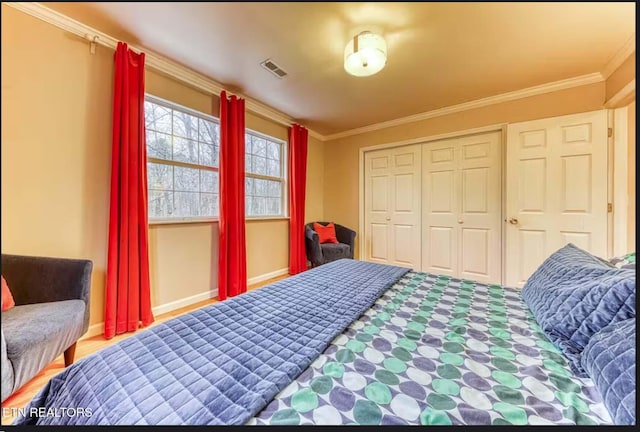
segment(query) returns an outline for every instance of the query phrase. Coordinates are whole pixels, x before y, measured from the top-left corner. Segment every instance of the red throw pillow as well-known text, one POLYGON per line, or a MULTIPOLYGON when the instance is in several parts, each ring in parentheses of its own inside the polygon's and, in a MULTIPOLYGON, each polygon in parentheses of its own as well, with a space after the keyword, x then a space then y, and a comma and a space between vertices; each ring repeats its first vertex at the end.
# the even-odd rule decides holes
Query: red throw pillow
POLYGON ((314 222, 313 227, 314 227, 314 231, 318 234, 320 243, 339 243, 336 236, 334 223, 332 222, 325 226, 314 222))
POLYGON ((1 280, 2 287, 1 296, 2 303, 1 310, 2 312, 6 311, 15 306, 15 302, 4 277, 2 275, 1 280))

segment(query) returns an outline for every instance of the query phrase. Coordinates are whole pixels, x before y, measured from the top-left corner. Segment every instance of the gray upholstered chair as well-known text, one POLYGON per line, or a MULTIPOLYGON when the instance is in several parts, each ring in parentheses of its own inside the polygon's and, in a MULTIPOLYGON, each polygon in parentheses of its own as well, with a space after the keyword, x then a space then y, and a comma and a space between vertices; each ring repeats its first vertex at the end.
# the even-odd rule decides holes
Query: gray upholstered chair
MULTIPOLYGON (((334 224, 336 233, 336 237, 339 243, 330 243, 320 244, 318 234, 313 230, 313 222, 305 225, 305 242, 307 258, 311 263, 312 267, 314 267, 333 261, 344 258, 353 259, 355 243, 356 232, 339 224, 334 224)), ((324 226, 328 225, 329 222, 316 222, 324 226)))
POLYGON ((60 355, 64 353, 65 367, 73 363, 76 341, 88 330, 90 309, 89 305, 92 262, 88 260, 11 255, 1 254, 1 271, 13 296, 16 306, 2 313, 1 342, 1 401, 5 400, 60 355))

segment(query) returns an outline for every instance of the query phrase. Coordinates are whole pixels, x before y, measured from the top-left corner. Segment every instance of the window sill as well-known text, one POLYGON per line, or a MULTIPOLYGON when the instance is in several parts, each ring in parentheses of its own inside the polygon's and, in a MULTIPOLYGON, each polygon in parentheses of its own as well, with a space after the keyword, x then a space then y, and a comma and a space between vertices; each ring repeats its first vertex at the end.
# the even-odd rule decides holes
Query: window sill
MULTIPOLYGON (((176 219, 174 220, 149 220, 148 224, 150 227, 157 226, 173 225, 192 224, 208 224, 217 223, 220 221, 217 219, 176 219)), ((245 222, 255 222, 278 221, 288 221, 290 217, 282 216, 278 216, 276 217, 251 217, 245 218, 245 222)))

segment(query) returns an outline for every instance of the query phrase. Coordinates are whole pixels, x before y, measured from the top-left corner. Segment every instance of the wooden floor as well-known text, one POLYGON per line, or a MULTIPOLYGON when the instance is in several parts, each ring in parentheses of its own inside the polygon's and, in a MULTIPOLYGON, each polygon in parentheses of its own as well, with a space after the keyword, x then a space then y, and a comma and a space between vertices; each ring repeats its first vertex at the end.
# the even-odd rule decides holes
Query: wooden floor
MULTIPOLYGON (((2 416, 0 422, 1 425, 9 425, 14 420, 15 416, 12 412, 11 408, 21 408, 28 404, 37 393, 51 378, 64 370, 64 359, 62 354, 32 379, 6 400, 2 404, 2 416)), ((102 335, 96 336, 78 341, 75 354, 76 361, 140 332, 135 333, 127 333, 116 336, 109 340, 104 339, 102 335)), ((220 302, 216 299, 210 299, 198 303, 163 314, 155 317, 155 321, 150 327, 169 320, 178 316, 209 305, 220 302)), ((256 289, 287 277, 288 276, 281 276, 248 287, 249 291, 256 289)))

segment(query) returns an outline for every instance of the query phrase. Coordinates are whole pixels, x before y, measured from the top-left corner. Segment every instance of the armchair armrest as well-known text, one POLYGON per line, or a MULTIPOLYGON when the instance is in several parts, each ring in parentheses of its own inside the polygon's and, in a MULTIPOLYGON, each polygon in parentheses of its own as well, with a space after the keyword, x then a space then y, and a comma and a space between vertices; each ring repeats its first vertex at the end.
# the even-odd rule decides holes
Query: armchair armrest
POLYGON ((313 265, 321 265, 323 261, 323 257, 318 234, 312 229, 308 227, 305 227, 305 242, 307 257, 313 265))
POLYGON ((336 232, 336 236, 339 242, 346 244, 350 246, 350 257, 352 260, 354 256, 355 242, 356 232, 350 229, 340 225, 336 225, 335 228, 336 232))
POLYGON ((2 274, 6 280, 16 304, 20 305, 78 299, 84 301, 86 305, 85 320, 85 327, 88 327, 91 275, 93 264, 91 260, 10 255, 3 254, 1 258, 1 266, 2 274))

